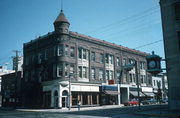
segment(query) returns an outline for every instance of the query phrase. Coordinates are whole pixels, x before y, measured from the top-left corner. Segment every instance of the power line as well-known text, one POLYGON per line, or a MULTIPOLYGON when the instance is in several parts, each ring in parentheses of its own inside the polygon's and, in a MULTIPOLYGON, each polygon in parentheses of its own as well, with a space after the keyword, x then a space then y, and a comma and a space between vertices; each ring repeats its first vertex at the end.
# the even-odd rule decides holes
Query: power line
POLYGON ((142 45, 134 48, 134 49, 138 49, 144 47, 157 43, 158 43, 160 42, 164 40, 158 40, 156 41, 142 45))
POLYGON ((133 15, 125 18, 116 22, 110 24, 96 29, 97 30, 93 30, 85 33, 85 34, 88 33, 93 33, 97 34, 104 33, 104 31, 108 30, 114 27, 118 27, 117 26, 119 27, 117 24, 121 25, 122 27, 122 25, 130 22, 131 21, 135 21, 141 19, 143 17, 147 16, 146 13, 147 15, 150 11, 150 13, 153 12, 151 13, 158 12, 156 10, 160 7, 154 6, 156 7, 153 7, 144 11, 133 15), (124 22, 126 23, 123 23, 124 22))

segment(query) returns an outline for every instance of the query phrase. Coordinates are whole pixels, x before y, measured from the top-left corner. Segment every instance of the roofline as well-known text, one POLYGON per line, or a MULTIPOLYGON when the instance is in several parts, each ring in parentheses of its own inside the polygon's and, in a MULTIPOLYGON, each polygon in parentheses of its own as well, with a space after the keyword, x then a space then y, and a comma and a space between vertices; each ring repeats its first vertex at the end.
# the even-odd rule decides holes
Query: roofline
MULTIPOLYGON (((83 38, 88 39, 94 41, 99 44, 99 43, 101 44, 105 44, 109 46, 114 46, 112 47, 120 48, 122 50, 128 51, 139 54, 145 56, 151 55, 148 53, 139 51, 139 50, 132 49, 127 47, 121 46, 123 45, 119 45, 112 43, 111 43, 107 41, 102 40, 92 37, 81 34, 80 34, 76 32, 69 31, 69 36, 73 36, 73 35, 78 37, 75 38, 83 38)), ((24 46, 26 46, 30 44, 40 40, 47 37, 55 34, 55 31, 51 32, 49 32, 46 34, 42 36, 40 36, 37 38, 26 43, 24 43, 24 46)))
POLYGON ((120 48, 122 50, 132 51, 132 52, 140 54, 144 56, 147 56, 151 54, 143 52, 142 52, 138 50, 133 49, 119 45, 112 43, 111 43, 107 41, 102 40, 88 36, 82 34, 78 34, 80 33, 70 31, 70 34, 77 36, 80 38, 80 37, 84 38, 88 38, 89 39, 97 42, 103 44, 101 43, 106 44, 110 46, 115 46, 116 48, 120 48))

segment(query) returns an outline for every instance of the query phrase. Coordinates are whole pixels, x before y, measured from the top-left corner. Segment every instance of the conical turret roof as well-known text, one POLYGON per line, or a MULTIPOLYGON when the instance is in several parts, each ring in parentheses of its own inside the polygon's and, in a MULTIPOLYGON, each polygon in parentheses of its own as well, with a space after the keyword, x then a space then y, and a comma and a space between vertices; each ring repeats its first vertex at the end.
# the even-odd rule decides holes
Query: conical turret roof
POLYGON ((62 22, 70 24, 63 12, 63 10, 61 10, 60 14, 59 14, 54 22, 54 24, 59 23, 64 23, 62 22))

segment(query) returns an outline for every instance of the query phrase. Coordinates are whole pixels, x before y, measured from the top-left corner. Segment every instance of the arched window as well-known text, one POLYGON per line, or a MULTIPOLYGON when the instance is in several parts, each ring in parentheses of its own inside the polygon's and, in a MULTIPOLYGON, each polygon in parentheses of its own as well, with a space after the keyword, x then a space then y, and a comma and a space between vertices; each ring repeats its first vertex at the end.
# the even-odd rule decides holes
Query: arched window
POLYGON ((68 96, 68 93, 65 89, 62 93, 62 96, 68 96))

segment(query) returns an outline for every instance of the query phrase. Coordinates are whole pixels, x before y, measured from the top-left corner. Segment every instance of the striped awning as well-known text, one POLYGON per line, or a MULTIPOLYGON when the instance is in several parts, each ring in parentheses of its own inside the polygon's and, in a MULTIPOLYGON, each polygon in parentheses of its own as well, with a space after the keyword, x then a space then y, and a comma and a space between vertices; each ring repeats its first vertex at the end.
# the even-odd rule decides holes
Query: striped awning
POLYGON ((153 97, 154 97, 155 94, 152 92, 143 92, 146 96, 153 97))
MULTIPOLYGON (((136 91, 130 91, 130 94, 134 96, 134 97, 138 97, 138 92, 136 91)), ((139 92, 139 96, 142 97, 146 96, 141 92, 139 92)))
POLYGON ((105 90, 104 93, 110 95, 118 95, 118 91, 113 91, 105 90))

